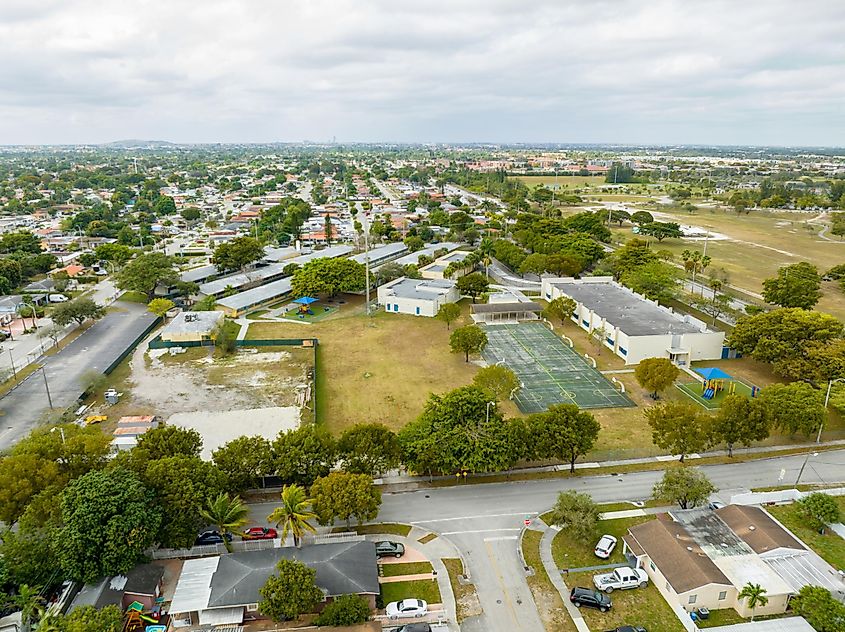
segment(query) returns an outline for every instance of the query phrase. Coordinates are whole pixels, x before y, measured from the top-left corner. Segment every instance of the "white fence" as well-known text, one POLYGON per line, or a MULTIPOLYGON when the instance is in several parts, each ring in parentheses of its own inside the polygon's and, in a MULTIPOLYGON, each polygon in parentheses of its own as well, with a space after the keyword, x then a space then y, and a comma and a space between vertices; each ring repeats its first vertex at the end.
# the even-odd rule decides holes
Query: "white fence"
MULTIPOLYGON (((814 491, 809 491, 805 492, 795 489, 761 492, 749 492, 732 495, 730 499, 730 504, 747 505, 767 504, 776 503, 789 503, 802 499, 814 491)), ((814 490, 833 496, 845 496, 845 486, 840 488, 824 489, 814 490)))
MULTIPOLYGON (((185 559, 221 555, 227 553, 226 547, 222 544, 197 546, 185 549, 174 549, 162 548, 148 551, 148 555, 154 560, 165 559, 185 559)), ((232 552, 239 552, 271 549, 294 545, 292 537, 288 537, 285 542, 280 539, 266 540, 256 540, 234 541, 230 543, 232 552)), ((303 538, 301 543, 305 545, 365 541, 365 537, 352 532, 330 534, 310 535, 303 538)))

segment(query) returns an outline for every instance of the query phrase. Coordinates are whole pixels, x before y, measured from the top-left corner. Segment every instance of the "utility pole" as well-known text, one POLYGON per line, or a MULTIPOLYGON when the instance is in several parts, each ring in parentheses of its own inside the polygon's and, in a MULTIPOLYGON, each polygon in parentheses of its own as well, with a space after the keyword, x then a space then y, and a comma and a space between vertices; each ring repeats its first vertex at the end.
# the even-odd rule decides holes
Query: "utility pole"
POLYGON ((12 349, 10 347, 9 351, 11 368, 12 368, 13 376, 14 380, 17 380, 17 376, 15 367, 12 353, 12 349))
POLYGON ((362 218, 362 223, 364 235, 365 251, 365 264, 366 286, 366 315, 370 317, 370 269, 369 246, 369 225, 366 211, 362 206, 361 210, 362 218))
POLYGON ((42 364, 40 367, 44 381, 47 396, 49 405, 51 410, 54 408, 52 402, 51 396, 47 379, 46 372, 42 364))

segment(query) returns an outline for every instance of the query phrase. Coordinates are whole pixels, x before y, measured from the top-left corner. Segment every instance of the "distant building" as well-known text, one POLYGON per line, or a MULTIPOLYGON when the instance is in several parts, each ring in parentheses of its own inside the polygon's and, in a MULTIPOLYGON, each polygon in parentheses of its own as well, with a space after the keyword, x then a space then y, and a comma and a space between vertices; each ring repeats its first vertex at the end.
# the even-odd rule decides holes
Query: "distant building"
POLYGON ((402 277, 378 287, 378 303, 384 306, 386 312, 400 313, 431 317, 436 316, 441 306, 447 303, 454 303, 461 299, 454 281, 446 280, 412 279, 402 277))
POLYGON ((177 343, 186 342, 194 342, 211 341, 217 329, 223 324, 224 314, 218 311, 203 311, 199 312, 183 311, 171 320, 163 329, 161 333, 161 341, 177 343))
POLYGON ((687 365, 692 361, 721 359, 725 336, 724 332, 711 330, 704 322, 691 316, 677 313, 617 283, 610 277, 586 277, 581 279, 567 278, 546 278, 542 280, 542 294, 549 301, 565 295, 571 298, 578 304, 571 320, 590 333, 603 328, 603 344, 629 364, 636 364, 647 358, 658 357, 667 358, 680 365, 687 365))
POLYGON ((125 416, 120 419, 113 433, 114 438, 111 443, 113 452, 130 450, 137 445, 139 436, 160 425, 159 418, 154 415, 137 415, 135 416, 125 416))

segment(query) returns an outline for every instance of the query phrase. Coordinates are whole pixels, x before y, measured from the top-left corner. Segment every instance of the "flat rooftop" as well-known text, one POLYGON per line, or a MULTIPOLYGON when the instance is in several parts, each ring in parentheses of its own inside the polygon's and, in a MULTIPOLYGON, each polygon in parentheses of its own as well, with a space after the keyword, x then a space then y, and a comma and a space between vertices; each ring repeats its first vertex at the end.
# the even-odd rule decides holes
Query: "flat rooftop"
POLYGON ((602 282, 582 282, 574 281, 555 281, 550 284, 565 294, 594 312, 627 334, 637 336, 710 332, 710 330, 694 321, 688 321, 685 316, 673 313, 647 300, 612 281, 602 282))
POLYGON ((399 298, 404 298, 426 300, 431 300, 438 296, 446 295, 455 285, 454 281, 446 280, 425 280, 401 278, 394 282, 390 287, 386 288, 388 296, 395 296, 399 298))
POLYGON ((222 320, 224 316, 222 312, 208 311, 195 312, 191 311, 186 312, 182 311, 171 322, 166 325, 161 334, 171 334, 204 333, 213 330, 222 320))

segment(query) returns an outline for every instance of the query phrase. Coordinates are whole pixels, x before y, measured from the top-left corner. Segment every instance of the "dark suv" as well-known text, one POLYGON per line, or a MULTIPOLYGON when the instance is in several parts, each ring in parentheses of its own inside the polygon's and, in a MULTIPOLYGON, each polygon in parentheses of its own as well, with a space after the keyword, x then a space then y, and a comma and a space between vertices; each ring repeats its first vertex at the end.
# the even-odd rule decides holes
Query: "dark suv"
POLYGON ((375 543, 377 557, 394 557, 399 558, 403 556, 405 551, 404 544, 390 541, 380 541, 375 543))
POLYGON ((598 609, 603 612, 607 612, 612 606, 612 600, 604 593, 588 588, 574 587, 570 594, 570 601, 577 607, 585 606, 598 609))

